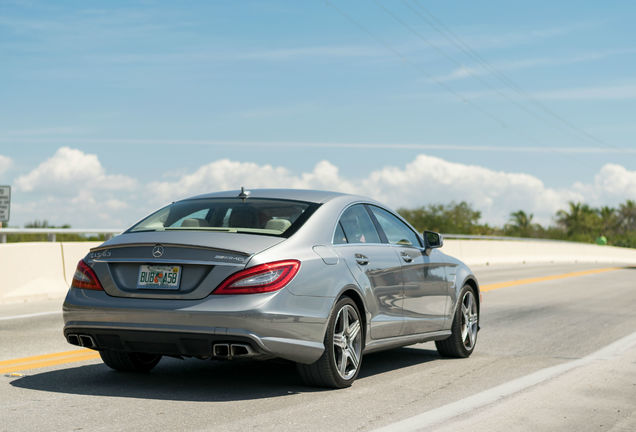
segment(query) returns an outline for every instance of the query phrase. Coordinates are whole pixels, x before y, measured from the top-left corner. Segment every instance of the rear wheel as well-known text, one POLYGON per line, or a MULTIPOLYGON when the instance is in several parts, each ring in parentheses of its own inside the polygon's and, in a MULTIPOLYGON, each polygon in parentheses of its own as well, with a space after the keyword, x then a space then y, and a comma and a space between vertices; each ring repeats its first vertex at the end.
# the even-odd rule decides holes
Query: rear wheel
POLYGON ((450 337, 444 340, 435 342, 437 350, 441 355, 446 357, 463 358, 470 356, 475 348, 479 326, 479 311, 474 291, 471 286, 465 285, 460 293, 460 301, 456 310, 451 329, 452 333, 450 337))
POLYGON ((162 356, 161 355, 142 353, 135 353, 107 350, 100 350, 99 353, 104 363, 111 368, 119 371, 136 372, 147 372, 154 368, 160 360, 162 356))
POLYGON ((357 377, 360 369, 362 357, 363 331, 360 313, 354 301, 348 297, 343 297, 336 304, 329 321, 324 341, 325 349, 319 360, 310 365, 298 364, 298 370, 304 382, 309 385, 316 386, 338 388, 349 387, 357 377))

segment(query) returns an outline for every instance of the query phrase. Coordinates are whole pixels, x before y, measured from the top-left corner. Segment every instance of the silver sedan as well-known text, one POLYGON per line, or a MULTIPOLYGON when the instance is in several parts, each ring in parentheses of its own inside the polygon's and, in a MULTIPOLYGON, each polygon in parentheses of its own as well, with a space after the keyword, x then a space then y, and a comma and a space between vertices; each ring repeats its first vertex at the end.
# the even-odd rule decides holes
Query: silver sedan
POLYGON ((281 358, 295 362, 306 384, 329 387, 349 387, 356 378, 366 353, 433 340, 441 356, 467 357, 474 351, 479 325, 480 295, 476 278, 465 264, 441 252, 442 236, 431 231, 420 234, 396 213, 370 198, 325 191, 269 189, 247 191, 241 190, 201 195, 173 203, 148 216, 122 234, 91 250, 78 266, 64 304, 64 335, 69 343, 98 350, 105 364, 119 371, 150 371, 164 356, 221 359, 251 358, 258 359, 281 358))

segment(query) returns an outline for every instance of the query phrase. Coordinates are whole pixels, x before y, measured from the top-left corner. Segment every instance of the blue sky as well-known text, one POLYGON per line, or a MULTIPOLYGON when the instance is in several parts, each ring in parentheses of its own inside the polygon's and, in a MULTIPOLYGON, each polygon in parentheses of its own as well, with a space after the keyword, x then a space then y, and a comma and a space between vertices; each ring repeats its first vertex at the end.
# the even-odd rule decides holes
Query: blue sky
POLYGON ((504 223, 509 212, 521 208, 534 213, 539 221, 549 224, 552 213, 572 199, 611 205, 636 197, 636 34, 633 26, 636 4, 625 2, 521 2, 341 1, 327 1, 75 2, 5 1, 0 2, 0 183, 14 185, 11 226, 38 219, 81 226, 126 226, 158 205, 189 194, 226 188, 275 186, 322 187, 362 193, 386 200, 394 207, 467 199, 492 223, 504 223))

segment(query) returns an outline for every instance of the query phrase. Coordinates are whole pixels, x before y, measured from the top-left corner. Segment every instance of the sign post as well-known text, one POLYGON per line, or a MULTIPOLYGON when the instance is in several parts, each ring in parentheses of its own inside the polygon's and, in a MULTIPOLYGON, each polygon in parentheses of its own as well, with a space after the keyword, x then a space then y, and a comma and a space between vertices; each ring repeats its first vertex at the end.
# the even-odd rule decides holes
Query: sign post
MULTIPOLYGON (((10 215, 11 187, 12 186, 7 185, 0 185, 0 228, 9 221, 10 215)), ((0 240, 5 240, 1 242, 6 242, 6 236, 0 234, 0 240)))

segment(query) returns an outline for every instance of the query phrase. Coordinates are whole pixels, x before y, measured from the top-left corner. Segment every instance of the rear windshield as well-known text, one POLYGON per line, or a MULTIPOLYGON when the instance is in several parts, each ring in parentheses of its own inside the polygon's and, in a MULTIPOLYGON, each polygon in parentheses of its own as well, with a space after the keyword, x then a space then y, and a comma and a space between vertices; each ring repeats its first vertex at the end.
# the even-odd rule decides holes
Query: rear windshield
POLYGON ((303 224, 319 205, 300 201, 250 198, 244 201, 238 198, 211 199, 195 199, 176 202, 158 211, 144 219, 128 230, 128 232, 180 230, 194 230, 249 233, 288 237, 303 224))

